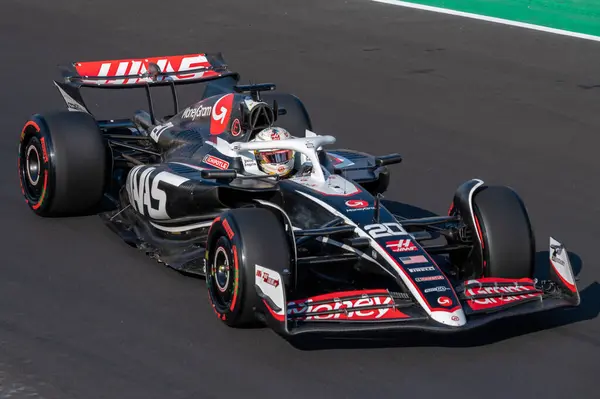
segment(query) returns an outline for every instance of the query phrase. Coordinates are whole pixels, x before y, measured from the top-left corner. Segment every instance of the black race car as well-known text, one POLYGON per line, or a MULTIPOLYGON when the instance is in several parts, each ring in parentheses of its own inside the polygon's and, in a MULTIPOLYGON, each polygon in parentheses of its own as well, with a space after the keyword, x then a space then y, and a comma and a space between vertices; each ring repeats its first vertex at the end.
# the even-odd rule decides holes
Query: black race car
POLYGON ((580 298, 567 252, 560 243, 550 237, 550 281, 540 281, 534 277, 535 243, 525 204, 511 188, 488 185, 477 179, 466 181, 455 192, 448 215, 412 219, 395 213, 382 196, 389 184, 388 166, 403 161, 400 155, 374 156, 357 151, 324 149, 335 142, 334 137, 314 134, 308 113, 299 99, 289 94, 275 92, 273 84, 240 85, 240 75, 229 70, 220 54, 192 54, 177 56, 73 63, 63 69, 63 81, 54 81, 69 110, 32 116, 20 135, 18 167, 23 196, 31 210, 41 216, 64 216, 95 212, 127 242, 173 268, 205 277, 208 296, 218 318, 233 327, 263 322, 285 337, 305 333, 409 329, 454 332, 480 326, 500 318, 580 304, 580 298), (108 89, 145 88, 150 108, 126 120, 96 120, 80 95, 82 86, 108 89), (267 149, 296 151, 294 173, 286 178, 266 174, 258 167, 255 151, 267 149), (155 115, 150 88, 163 85, 172 88, 175 114, 159 118, 155 115), (205 83, 204 96, 197 102, 180 111, 176 85, 205 83), (275 126, 286 129, 295 137, 281 141, 259 142, 252 140, 260 131, 275 126))

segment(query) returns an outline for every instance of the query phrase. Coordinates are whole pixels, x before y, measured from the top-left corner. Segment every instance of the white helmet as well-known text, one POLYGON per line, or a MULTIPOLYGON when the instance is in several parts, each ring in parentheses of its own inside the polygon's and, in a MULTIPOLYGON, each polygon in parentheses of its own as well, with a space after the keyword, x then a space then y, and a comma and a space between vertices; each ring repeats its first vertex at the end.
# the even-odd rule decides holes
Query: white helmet
MULTIPOLYGON (((259 169, 270 175, 279 175, 281 178, 287 175, 294 169, 294 151, 282 149, 267 149, 265 150, 255 150, 254 152, 259 169)), ((290 139, 292 137, 288 131, 282 128, 276 127, 271 127, 260 131, 252 141, 270 141, 290 139)))

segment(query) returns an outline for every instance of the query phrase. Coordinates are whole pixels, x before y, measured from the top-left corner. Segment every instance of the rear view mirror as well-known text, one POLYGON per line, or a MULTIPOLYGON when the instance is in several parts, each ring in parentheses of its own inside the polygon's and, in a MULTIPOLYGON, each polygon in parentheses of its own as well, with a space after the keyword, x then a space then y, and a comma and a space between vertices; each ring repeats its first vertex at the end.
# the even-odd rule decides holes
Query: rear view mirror
POLYGON ((399 154, 388 154, 390 155, 377 156, 375 159, 377 166, 383 166, 401 163, 403 159, 401 155, 399 154))
POLYGON ((234 180, 237 176, 237 171, 232 169, 225 170, 201 170, 201 177, 205 179, 228 180, 234 180))

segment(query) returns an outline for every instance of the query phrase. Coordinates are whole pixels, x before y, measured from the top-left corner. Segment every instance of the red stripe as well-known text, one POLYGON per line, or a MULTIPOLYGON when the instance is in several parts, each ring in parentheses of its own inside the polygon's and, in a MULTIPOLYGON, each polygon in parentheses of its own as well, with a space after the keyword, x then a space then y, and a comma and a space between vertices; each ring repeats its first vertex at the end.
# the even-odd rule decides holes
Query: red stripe
POLYGON ((215 224, 220 221, 221 217, 219 216, 215 218, 212 223, 207 234, 207 236, 210 236, 210 233, 215 224))
POLYGON ((263 302, 270 313, 275 319, 281 322, 285 321, 284 320, 284 316, 286 315, 280 315, 274 312, 270 307, 267 302, 263 299, 263 302))
POLYGON ((485 277, 484 278, 474 279, 470 279, 465 281, 465 284, 470 282, 485 283, 520 283, 518 282, 525 283, 534 283, 533 279, 527 278, 521 278, 519 279, 507 278, 485 277))
POLYGON ((479 237, 481 244, 483 250, 484 247, 484 241, 482 235, 482 233, 479 221, 477 217, 478 216, 474 216, 474 220, 475 219, 477 233, 479 237))
POLYGON ((35 127, 36 131, 40 132, 40 128, 39 126, 36 122, 32 121, 28 121, 25 125, 23 129, 24 132, 28 127, 33 126, 35 127))
POLYGON ((235 270, 234 289, 233 298, 230 306, 230 310, 233 311, 234 308, 236 303, 239 286, 239 272, 238 261, 237 250, 236 246, 233 246, 234 264, 235 270))
POLYGON ((565 286, 572 292, 577 292, 577 290, 574 284, 572 284, 565 280, 561 274, 558 269, 552 261, 551 259, 550 262, 556 273, 565 286))
POLYGON ((38 203, 32 206, 33 209, 36 210, 41 206, 46 195, 47 189, 48 175, 48 171, 46 170, 44 174, 44 185, 42 189, 42 194, 38 203))
POLYGON ((317 301, 333 299, 337 298, 341 299, 354 296, 359 296, 365 294, 369 294, 386 296, 390 296, 389 292, 384 289, 377 289, 373 290, 357 290, 336 292, 314 296, 302 299, 291 301, 293 302, 300 303, 304 302, 308 300, 317 301))

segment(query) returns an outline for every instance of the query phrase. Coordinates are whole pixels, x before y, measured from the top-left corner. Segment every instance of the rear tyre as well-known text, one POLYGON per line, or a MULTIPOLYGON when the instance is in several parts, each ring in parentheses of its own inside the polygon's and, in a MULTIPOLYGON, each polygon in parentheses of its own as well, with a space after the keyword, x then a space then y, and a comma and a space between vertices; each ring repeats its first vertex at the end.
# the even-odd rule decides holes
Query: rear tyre
POLYGON ((291 254, 284 227, 273 212, 260 208, 241 208, 227 211, 214 221, 209 232, 207 247, 206 281, 210 303, 219 319, 231 327, 248 327, 257 323, 256 313, 261 301, 255 290, 255 264, 277 271, 282 275, 285 268, 290 268, 291 254))
POLYGON ((102 199, 104 191, 107 165, 106 152, 101 133, 94 118, 87 113, 63 111, 45 115, 35 115, 25 124, 20 137, 18 160, 19 179, 23 196, 30 209, 39 216, 63 216, 80 214, 91 211, 102 199))
MULTIPOLYGON (((527 210, 523 202, 516 192, 506 186, 490 186, 476 193, 473 199, 473 204, 476 220, 477 234, 483 239, 484 276, 502 278, 533 278, 534 274, 535 250, 535 240, 527 210)), ((476 241, 478 237, 473 237, 476 241)))

